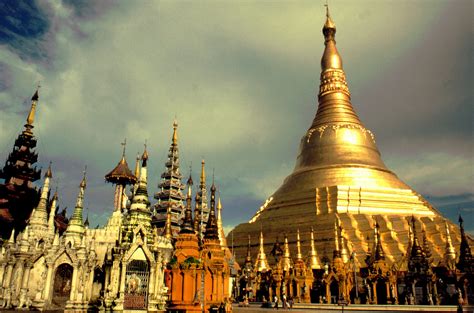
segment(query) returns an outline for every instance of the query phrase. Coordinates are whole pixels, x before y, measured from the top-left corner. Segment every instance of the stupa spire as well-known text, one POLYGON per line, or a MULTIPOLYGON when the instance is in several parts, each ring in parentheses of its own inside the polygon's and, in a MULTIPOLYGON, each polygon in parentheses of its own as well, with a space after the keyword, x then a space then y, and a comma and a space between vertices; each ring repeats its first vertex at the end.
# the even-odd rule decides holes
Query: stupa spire
POLYGON ((222 215, 222 207, 220 195, 218 196, 217 205, 217 222, 219 237, 221 247, 227 247, 227 243, 223 226, 222 215))
POLYGON ((301 251, 300 233, 299 227, 297 230, 297 249, 296 260, 300 261, 301 259, 302 261, 303 257, 301 251))
POLYGON ((340 245, 339 238, 339 220, 337 216, 336 217, 334 223, 334 237, 335 247, 333 253, 333 258, 336 258, 341 257, 340 245))
POLYGON ((206 180, 205 167, 205 163, 204 158, 201 163, 201 172, 200 179, 199 188, 196 194, 195 201, 195 216, 194 225, 195 231, 200 235, 204 230, 208 217, 210 211, 207 204, 207 195, 206 180))
POLYGON ((311 228, 311 242, 310 261, 310 265, 311 269, 321 269, 321 265, 319 260, 315 246, 314 239, 314 231, 312 226, 311 228))
POLYGON ((133 230, 139 225, 143 226, 147 231, 145 235, 148 243, 153 243, 154 238, 151 225, 151 217, 150 204, 147 187, 147 164, 149 157, 146 144, 144 146, 144 151, 141 157, 141 168, 136 190, 131 201, 130 208, 123 225, 123 232, 122 241, 129 243, 133 240, 133 230))
POLYGON ((468 239, 464 229, 463 222, 464 222, 460 214, 458 221, 460 226, 461 236, 460 253, 458 262, 456 266, 461 272, 468 273, 474 273, 474 261, 468 239))
POLYGON ((46 230, 48 223, 48 219, 47 206, 49 194, 50 186, 50 179, 52 178, 51 163, 50 163, 45 175, 44 181, 39 202, 37 206, 33 212, 28 225, 32 225, 31 230, 35 232, 43 230, 46 230))
POLYGON ((380 234, 380 227, 378 223, 378 221, 375 222, 374 233, 374 260, 376 261, 385 259, 385 254, 382 246, 380 234))
POLYGON ((37 89, 31 100, 31 108, 24 129, 15 140, 13 149, 8 156, 3 168, 0 168, 0 180, 5 180, 0 185, 0 235, 3 239, 7 239, 14 227, 18 234, 22 231, 31 215, 32 211, 38 204, 40 196, 39 191, 34 187, 33 183, 41 178, 41 171, 34 166, 38 159, 38 155, 35 150, 37 144, 37 140, 34 136, 32 131, 36 107, 39 98, 37 89))
POLYGON ((190 175, 187 181, 188 190, 187 191, 186 204, 184 218, 181 227, 180 233, 194 233, 193 225, 192 212, 192 188, 193 182, 191 172, 190 170, 190 175))
POLYGON ((58 198, 57 189, 54 194, 51 202, 48 220, 48 228, 50 233, 53 234, 55 233, 55 223, 54 221, 56 213, 57 207, 57 202, 58 198))
POLYGON ((291 269, 292 265, 292 261, 291 259, 289 246, 288 242, 288 238, 286 234, 285 234, 283 251, 282 262, 282 266, 283 270, 288 272, 291 269))
POLYGON ((264 239, 262 229, 260 232, 259 252, 255 265, 255 268, 257 272, 265 272, 270 269, 264 250, 264 239))
POLYGON ((341 225, 340 227, 340 231, 341 249, 341 257, 344 263, 347 263, 349 260, 349 253, 346 246, 345 239, 344 234, 343 236, 344 230, 341 225))
POLYGON ((181 231, 181 222, 184 216, 184 212, 185 208, 183 202, 186 198, 183 192, 186 186, 181 181, 183 177, 180 171, 180 165, 178 139, 178 123, 175 119, 172 126, 173 130, 170 147, 168 151, 168 158, 165 164, 165 170, 161 175, 162 181, 157 185, 160 191, 154 194, 154 198, 158 201, 155 205, 155 215, 153 223, 155 227, 164 229, 169 217, 171 218, 171 227, 173 236, 175 236, 181 231))
POLYGON ((26 120, 25 129, 23 133, 31 136, 33 135, 32 130, 34 128, 33 124, 35 119, 36 109, 37 104, 39 99, 39 87, 41 86, 38 86, 34 94, 31 99, 31 105, 29 113, 26 120))
POLYGON ((250 265, 252 261, 251 260, 251 240, 250 235, 248 235, 248 239, 247 252, 246 256, 245 261, 246 264, 250 263, 250 265))
POLYGON ((211 193, 211 206, 208 219, 207 221, 204 238, 207 239, 215 239, 219 240, 219 236, 218 231, 216 218, 215 213, 216 207, 216 203, 215 198, 216 188, 213 181, 211 188, 210 187, 211 193))
POLYGON ((445 251, 444 258, 446 265, 451 264, 453 264, 456 260, 456 254, 454 246, 453 246, 451 237, 450 232, 447 221, 445 220, 446 241, 446 247, 445 251))
MULTIPOLYGON (((69 221, 66 231, 66 235, 78 235, 82 236, 84 232, 83 213, 83 205, 84 197, 86 186, 86 168, 83 173, 83 177, 79 186, 79 191, 76 202, 75 208, 73 212, 72 216, 69 221)), ((76 240, 76 245, 78 242, 76 240)))

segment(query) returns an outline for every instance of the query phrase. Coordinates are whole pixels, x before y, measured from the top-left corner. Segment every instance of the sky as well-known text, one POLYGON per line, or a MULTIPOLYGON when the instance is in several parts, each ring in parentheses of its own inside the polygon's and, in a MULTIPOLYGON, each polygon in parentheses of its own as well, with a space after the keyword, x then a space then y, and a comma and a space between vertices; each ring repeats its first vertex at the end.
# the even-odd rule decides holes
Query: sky
MULTIPOLYGON (((140 1, 44 0, 39 1, 1 1, 0 6, 0 167, 13 147, 14 140, 22 129, 36 85, 41 84, 34 131, 38 140, 39 166, 45 168, 52 161, 54 186, 58 186, 60 206, 72 211, 85 164, 88 181, 85 200, 92 226, 105 223, 113 208, 113 186, 104 182, 104 177, 120 160, 123 139, 127 139, 126 155, 131 169, 146 140, 149 154, 149 195, 156 193, 171 141, 173 119, 177 117, 182 171, 187 178, 190 164, 197 182, 201 158, 205 159, 209 179, 213 170, 222 200, 225 230, 247 221, 293 170, 300 139, 309 127, 316 112, 321 57, 324 46, 321 30, 325 20, 324 1, 140 1)), ((375 134, 378 146, 386 165, 415 190, 422 194, 446 216, 454 220, 461 213, 470 232, 474 234, 474 152, 472 1, 332 1, 328 4, 337 27, 337 45, 343 60, 354 108, 366 127, 375 134)))

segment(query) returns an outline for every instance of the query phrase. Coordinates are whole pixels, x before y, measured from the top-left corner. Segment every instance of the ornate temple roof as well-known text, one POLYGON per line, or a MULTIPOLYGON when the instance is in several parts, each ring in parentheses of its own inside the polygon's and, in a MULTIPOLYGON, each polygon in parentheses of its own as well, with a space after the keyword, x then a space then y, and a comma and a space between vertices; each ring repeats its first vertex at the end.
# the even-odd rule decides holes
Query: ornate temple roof
POLYGON ((128 184, 133 184, 137 182, 137 178, 131 171, 128 166, 127 162, 125 158, 125 143, 123 143, 124 147, 122 157, 117 165, 112 171, 105 175, 105 181, 115 184, 127 185, 128 184))

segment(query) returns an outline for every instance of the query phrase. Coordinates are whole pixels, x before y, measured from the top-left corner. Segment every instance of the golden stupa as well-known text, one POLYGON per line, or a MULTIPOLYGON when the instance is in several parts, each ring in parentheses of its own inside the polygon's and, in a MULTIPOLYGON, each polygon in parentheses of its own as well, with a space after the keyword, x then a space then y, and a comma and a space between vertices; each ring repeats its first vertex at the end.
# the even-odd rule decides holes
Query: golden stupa
MULTIPOLYGON (((311 251, 311 227, 315 232, 315 243, 318 256, 331 258, 335 246, 334 233, 334 222, 339 218, 345 245, 342 249, 347 249, 349 254, 356 252, 356 262, 363 266, 368 249, 373 245, 373 226, 377 220, 380 226, 381 240, 388 259, 396 264, 404 258, 409 240, 409 227, 408 219, 413 215, 419 222, 416 226, 425 229, 432 251, 435 265, 444 257, 447 239, 445 228, 445 218, 420 195, 397 177, 383 162, 375 140, 374 134, 363 125, 353 108, 341 57, 337 50, 335 39, 336 27, 328 13, 323 29, 325 47, 321 62, 321 72, 318 98, 319 106, 313 122, 301 141, 295 168, 278 189, 265 203, 248 223, 239 224, 232 232, 237 260, 240 264, 246 255, 248 235, 252 238, 252 255, 257 256, 259 248, 258 242, 261 228, 265 237, 265 252, 269 254, 276 239, 287 235, 293 256, 296 252, 296 230, 300 228, 302 252, 309 258, 311 251)), ((460 241, 459 227, 448 221, 451 232, 451 239, 456 247, 460 241)))

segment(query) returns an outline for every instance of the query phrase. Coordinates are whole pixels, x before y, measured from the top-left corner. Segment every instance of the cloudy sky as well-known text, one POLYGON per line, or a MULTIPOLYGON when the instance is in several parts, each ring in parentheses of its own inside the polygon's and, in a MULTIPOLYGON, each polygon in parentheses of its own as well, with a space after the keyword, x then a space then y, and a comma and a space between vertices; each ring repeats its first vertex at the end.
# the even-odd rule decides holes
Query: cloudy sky
MULTIPOLYGON (((321 29, 325 19, 324 1, 101 1, 44 0, 40 1, 5 1, 0 4, 0 164, 4 162, 22 128, 36 84, 41 81, 40 99, 34 131, 37 137, 40 166, 53 162, 54 185, 59 184, 60 204, 72 210, 84 166, 88 166, 88 186, 85 203, 89 207, 93 226, 104 223, 113 206, 113 189, 102 177, 117 164, 121 154, 120 142, 127 138, 127 158, 133 168, 135 153, 143 151, 143 144, 147 139, 150 157, 149 192, 154 193, 165 162, 175 115, 179 122, 181 162, 185 176, 192 162, 196 178, 201 158, 205 158, 209 175, 214 167, 224 206, 224 223, 227 228, 247 220, 293 169, 300 138, 310 125, 317 108, 317 92, 323 43, 321 29)), ((472 1, 333 1, 329 3, 337 28, 337 44, 343 59, 355 109, 366 126, 374 132, 385 163, 403 180, 426 197, 447 216, 453 219, 461 212, 474 232, 473 79, 472 1)))

